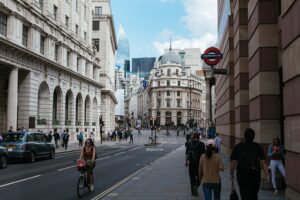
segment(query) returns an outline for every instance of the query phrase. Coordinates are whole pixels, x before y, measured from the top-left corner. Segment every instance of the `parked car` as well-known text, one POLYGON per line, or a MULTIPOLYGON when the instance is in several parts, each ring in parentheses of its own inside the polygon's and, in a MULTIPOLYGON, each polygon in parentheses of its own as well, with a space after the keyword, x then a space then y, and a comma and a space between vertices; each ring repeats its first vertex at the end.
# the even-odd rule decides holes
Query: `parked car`
POLYGON ((6 167, 8 162, 8 153, 7 149, 1 146, 0 147, 0 168, 2 169, 6 167))
POLYGON ((54 145, 47 141, 47 137, 46 134, 39 132, 11 132, 13 133, 8 133, 4 135, 3 141, 0 144, 0 146, 6 147, 7 149, 9 159, 14 158, 20 158, 30 162, 35 162, 36 158, 47 157, 51 159, 55 158, 55 150, 54 145))

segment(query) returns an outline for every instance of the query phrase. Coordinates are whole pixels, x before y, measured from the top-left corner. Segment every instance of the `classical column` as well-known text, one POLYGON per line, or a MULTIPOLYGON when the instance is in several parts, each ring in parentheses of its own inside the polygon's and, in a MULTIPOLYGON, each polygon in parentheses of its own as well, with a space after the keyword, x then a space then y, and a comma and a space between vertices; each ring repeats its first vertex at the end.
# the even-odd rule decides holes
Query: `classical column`
POLYGON ((17 68, 13 68, 10 73, 9 76, 8 92, 7 103, 7 131, 12 125, 14 130, 17 130, 17 114, 18 96, 18 70, 17 68))

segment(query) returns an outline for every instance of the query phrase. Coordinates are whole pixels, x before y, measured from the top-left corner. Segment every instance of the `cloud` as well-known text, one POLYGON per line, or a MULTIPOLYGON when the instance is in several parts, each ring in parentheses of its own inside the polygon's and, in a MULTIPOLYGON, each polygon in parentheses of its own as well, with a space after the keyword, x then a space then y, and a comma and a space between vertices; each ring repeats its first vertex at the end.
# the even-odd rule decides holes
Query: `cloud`
POLYGON ((176 1, 177 0, 159 0, 163 3, 166 3, 171 2, 172 3, 176 1))
MULTIPOLYGON (((183 24, 186 29, 188 30, 189 34, 188 36, 184 36, 176 35, 173 30, 165 29, 160 32, 157 38, 153 43, 154 48, 160 53, 158 54, 163 54, 164 50, 165 49, 169 48, 169 42, 170 36, 172 39, 172 47, 181 49, 188 48, 199 48, 203 51, 210 46, 214 45, 217 41, 217 0, 181 0, 185 11, 185 15, 181 17, 179 23, 183 24)), ((171 1, 175 1, 173 0, 161 0, 162 2, 171 1)))
MULTIPOLYGON (((214 44, 216 40, 216 36, 209 33, 206 34, 199 38, 196 37, 192 38, 182 38, 172 39, 172 48, 176 49, 195 48, 200 48, 202 52, 203 51, 210 45, 214 44)), ((170 44, 170 42, 168 41, 163 42, 159 41, 154 41, 153 44, 154 47, 159 53, 161 56, 164 52, 164 50, 169 48, 170 44)))

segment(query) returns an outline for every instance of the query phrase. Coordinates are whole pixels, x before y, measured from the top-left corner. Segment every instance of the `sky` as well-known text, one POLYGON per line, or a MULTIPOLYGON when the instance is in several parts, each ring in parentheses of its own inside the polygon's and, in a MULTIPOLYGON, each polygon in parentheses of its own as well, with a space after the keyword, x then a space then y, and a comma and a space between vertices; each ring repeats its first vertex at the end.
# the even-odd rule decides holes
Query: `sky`
POLYGON ((163 54, 164 50, 170 47, 170 37, 172 41, 172 48, 178 48, 182 49, 187 48, 200 48, 202 53, 207 47, 213 46, 217 40, 217 0, 111 0, 112 11, 114 18, 115 25, 117 32, 120 23, 122 23, 130 43, 130 58, 145 57, 157 57, 163 54))

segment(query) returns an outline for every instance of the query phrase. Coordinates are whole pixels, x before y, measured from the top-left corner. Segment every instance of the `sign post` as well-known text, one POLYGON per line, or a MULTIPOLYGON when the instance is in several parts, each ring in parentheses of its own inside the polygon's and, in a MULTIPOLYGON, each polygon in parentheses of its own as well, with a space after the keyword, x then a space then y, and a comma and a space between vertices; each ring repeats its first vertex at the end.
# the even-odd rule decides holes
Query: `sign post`
POLYGON ((201 59, 203 59, 205 63, 211 67, 210 87, 210 122, 211 126, 213 124, 212 115, 213 110, 212 107, 212 95, 211 88, 212 90, 212 85, 215 85, 215 79, 214 75, 216 74, 225 75, 227 74, 227 70, 225 69, 215 69, 214 66, 218 64, 223 57, 223 55, 219 49, 215 47, 211 47, 207 49, 206 49, 204 53, 204 54, 201 55, 201 59))

